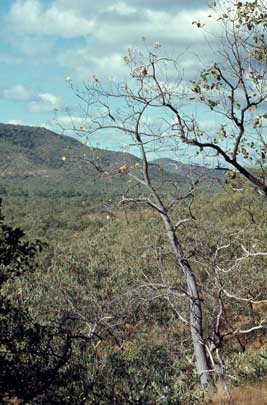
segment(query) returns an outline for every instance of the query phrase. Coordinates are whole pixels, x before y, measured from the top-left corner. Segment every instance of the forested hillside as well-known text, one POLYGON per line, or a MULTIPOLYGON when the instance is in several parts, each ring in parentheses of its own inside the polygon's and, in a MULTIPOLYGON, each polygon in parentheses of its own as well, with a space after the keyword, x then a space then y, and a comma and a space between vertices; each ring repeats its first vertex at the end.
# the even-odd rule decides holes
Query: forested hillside
MULTIPOLYGON (((16 399, 26 404, 181 404, 206 403, 207 397, 201 389, 193 365, 194 360, 191 344, 185 281, 177 272, 176 260, 160 218, 154 210, 142 204, 118 205, 127 178, 120 168, 122 164, 132 167, 141 162, 137 157, 116 152, 94 150, 99 167, 116 174, 105 176, 89 165, 86 170, 74 157, 88 153, 88 148, 77 141, 43 129, 2 125, 0 134, 2 171, 1 178, 3 204, 1 220, 1 311, 2 361, 6 371, 1 377, 0 390, 6 404, 16 399)), ((205 309, 203 326, 213 372, 219 376, 223 373, 223 380, 231 389, 231 384, 251 384, 267 374, 266 303, 265 285, 267 208, 265 198, 240 178, 228 179, 228 183, 215 194, 212 186, 207 193, 208 169, 188 165, 188 168, 174 161, 166 159, 161 162, 152 162, 153 184, 159 184, 158 172, 166 200, 177 194, 177 200, 171 211, 172 218, 179 218, 177 228, 184 247, 184 256, 194 270, 205 309), (194 176, 188 176, 192 172, 205 174, 203 182, 194 183, 194 176), (178 177, 174 165, 183 169, 178 177), (235 189, 237 180, 240 188, 235 189)), ((213 397, 214 404, 224 403, 225 393, 213 397)), ((240 393, 233 390, 233 394, 244 399, 240 393)), ((259 403, 264 403, 259 390, 259 403)), ((137 192, 144 196, 145 189, 137 192)))
MULTIPOLYGON (((57 134, 44 128, 28 127, 24 126, 0 124, 0 185, 2 194, 12 194, 28 196, 33 195, 43 197, 74 197, 101 198, 108 199, 108 197, 121 195, 123 190, 128 190, 127 178, 120 173, 120 167, 126 164, 130 167, 140 164, 141 160, 135 156, 128 153, 103 150, 89 147, 70 137, 57 134)), ((189 173, 193 171, 193 177, 201 177, 203 189, 209 187, 212 183, 214 191, 220 189, 223 183, 224 174, 215 170, 206 169, 199 166, 181 165, 178 161, 175 171, 173 166, 167 164, 168 158, 157 161, 151 161, 151 169, 152 175, 165 192, 170 183, 174 182, 183 188, 190 186, 190 181, 189 173)))
MULTIPOLYGON (((97 171, 89 164, 84 161, 84 156, 92 157, 92 153, 89 148, 73 138, 56 134, 43 128, 28 127, 0 124, 0 132, 1 176, 0 181, 3 193, 15 193, 21 195, 49 196, 53 197, 96 196, 100 197, 112 193, 116 194, 118 188, 124 187, 125 179, 118 176, 112 185, 110 179, 97 171)), ((119 175, 119 167, 125 162, 134 164, 139 160, 131 155, 94 149, 93 155, 101 164, 108 168, 112 167, 119 175)))

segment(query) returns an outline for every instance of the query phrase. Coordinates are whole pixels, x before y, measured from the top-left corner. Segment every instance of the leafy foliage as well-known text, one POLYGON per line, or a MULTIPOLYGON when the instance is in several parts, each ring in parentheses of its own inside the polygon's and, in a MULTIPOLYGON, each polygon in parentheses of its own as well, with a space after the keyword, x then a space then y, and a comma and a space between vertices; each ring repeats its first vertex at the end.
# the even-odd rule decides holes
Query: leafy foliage
MULTIPOLYGON (((161 399, 162 403, 198 403, 201 399, 196 390, 197 379, 189 360, 192 353, 188 327, 179 321, 175 312, 176 308, 186 317, 188 313, 186 302, 175 293, 184 287, 177 275, 175 259, 170 251, 160 222, 149 209, 102 212, 81 204, 81 200, 73 200, 71 206, 63 202, 42 232, 42 237, 50 242, 39 268, 27 276, 21 277, 7 288, 11 301, 26 304, 34 323, 59 325, 62 319, 66 320, 62 325, 61 332, 68 330, 70 335, 87 336, 95 324, 94 346, 81 339, 72 344, 72 356, 66 366, 61 369, 53 383, 34 403, 102 403, 144 403, 161 399), (17 295, 19 287, 22 294, 17 295)), ((231 246, 217 257, 216 265, 226 267, 242 253, 241 244, 253 251, 266 249, 266 200, 251 189, 241 192, 230 191, 215 197, 200 195, 192 204, 192 214, 199 217, 180 229, 188 247, 185 252, 194 266, 206 306, 206 316, 205 330, 211 339, 218 304, 217 297, 217 287, 212 276, 214 265, 214 255, 219 242, 223 245, 231 240, 231 246)), ((256 368, 261 367, 260 353, 249 354, 254 340, 262 339, 260 347, 266 343, 264 329, 247 337, 227 337, 220 348, 225 362, 225 373, 236 376, 240 382, 253 377, 255 372, 245 373, 245 366, 251 367, 249 362, 252 357, 256 368), (237 361, 245 350, 246 355, 242 364, 237 361)), ((246 258, 241 268, 232 273, 221 274, 222 287, 246 297, 248 293, 260 300, 266 298, 262 286, 266 281, 265 267, 266 257, 246 258)), ((235 302, 224 296, 225 309, 221 321, 221 335, 229 333, 239 325, 246 329, 252 324, 247 303, 235 302)), ((19 223, 26 226, 32 238, 40 235, 40 211, 34 208, 40 201, 19 205, 21 217, 19 223)), ((19 218, 15 213, 15 207, 18 201, 9 200, 6 215, 14 214, 13 223, 19 218)), ((42 202, 42 213, 46 215, 54 202, 45 198, 42 202)), ((182 202, 177 209, 180 215, 187 214, 187 205, 182 202)), ((253 314, 255 320, 260 319, 265 313, 254 307, 253 314)))
MULTIPOLYGON (((58 327, 45 326, 33 321, 26 310, 13 304, 9 299, 4 287, 6 283, 20 277, 25 273, 33 270, 35 265, 34 258, 41 246, 39 242, 30 243, 23 240, 24 233, 21 229, 12 227, 4 223, 4 219, 0 210, 0 278, 1 282, 0 301, 0 362, 1 366, 0 379, 0 396, 7 401, 16 398, 24 401, 28 401, 45 391, 54 380, 58 372, 69 359, 71 346, 68 335, 59 331, 58 327)), ((21 292, 17 291, 18 297, 21 292)))

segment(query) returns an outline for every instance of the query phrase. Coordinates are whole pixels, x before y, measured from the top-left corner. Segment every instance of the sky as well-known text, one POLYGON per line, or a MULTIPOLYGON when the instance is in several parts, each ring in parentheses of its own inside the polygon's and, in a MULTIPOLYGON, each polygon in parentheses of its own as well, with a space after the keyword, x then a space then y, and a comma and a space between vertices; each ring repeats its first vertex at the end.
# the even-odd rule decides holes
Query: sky
MULTIPOLYGON (((68 112, 73 110, 77 116, 77 99, 69 87, 66 77, 70 76, 76 86, 94 76, 121 81, 128 73, 123 58, 129 48, 141 46, 143 37, 147 44, 152 46, 156 41, 160 41, 162 49, 176 55, 183 54, 181 68, 186 76, 194 78, 202 64, 201 56, 212 58, 212 50, 208 48, 206 39, 191 22, 195 20, 205 21, 210 12, 206 0, 126 0, 122 1, 104 0, 0 0, 0 32, 1 36, 0 51, 0 122, 44 126, 60 131, 55 120, 65 126, 70 125, 68 112)), ((116 139, 111 137, 106 143, 107 147, 116 148, 116 139)))

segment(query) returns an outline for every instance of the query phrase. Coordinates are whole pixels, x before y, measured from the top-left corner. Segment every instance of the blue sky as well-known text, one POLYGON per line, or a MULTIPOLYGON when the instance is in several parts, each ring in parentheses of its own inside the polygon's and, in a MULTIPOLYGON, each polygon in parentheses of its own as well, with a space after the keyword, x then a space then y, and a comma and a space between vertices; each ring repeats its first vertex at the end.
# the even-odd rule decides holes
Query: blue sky
MULTIPOLYGON (((145 1, 137 0, 114 1, 110 0, 92 1, 85 0, 0 0, 0 32, 1 36, 0 51, 1 70, 0 75, 0 122, 45 126, 54 129, 59 129, 55 122, 55 110, 57 110, 57 120, 65 126, 71 125, 66 111, 68 107, 73 111, 74 117, 78 120, 77 100, 65 80, 66 76, 71 76, 72 82, 78 85, 96 74, 103 79, 121 80, 128 75, 123 58, 128 48, 140 46, 141 38, 145 36, 147 44, 152 44, 156 41, 160 41, 163 49, 179 54, 188 49, 183 58, 181 68, 185 70, 186 76, 194 78, 200 66, 198 58, 194 59, 194 55, 211 55, 204 38, 192 24, 192 20, 207 19, 209 11, 206 0, 149 0, 145 1)), ((116 138, 111 136, 102 146, 116 148, 116 138)))

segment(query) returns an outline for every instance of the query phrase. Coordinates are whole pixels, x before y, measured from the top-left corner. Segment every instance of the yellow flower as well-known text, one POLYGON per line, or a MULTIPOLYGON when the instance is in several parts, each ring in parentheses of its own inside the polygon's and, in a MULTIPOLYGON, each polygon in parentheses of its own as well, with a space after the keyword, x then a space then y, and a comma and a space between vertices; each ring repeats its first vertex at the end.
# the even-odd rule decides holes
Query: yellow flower
POLYGON ((126 174, 127 174, 129 170, 128 166, 129 165, 125 164, 121 166, 119 170, 121 172, 119 173, 126 174))
POLYGON ((154 44, 155 49, 156 48, 160 48, 161 46, 161 45, 160 41, 156 41, 154 44))
POLYGON ((64 157, 63 155, 61 158, 62 161, 65 161, 66 159, 65 155, 64 157))
POLYGON ((136 169, 139 169, 143 166, 139 163, 136 163, 135 166, 136 169))
POLYGON ((71 81, 72 80, 71 75, 70 77, 69 75, 65 77, 66 82, 67 81, 71 81))

